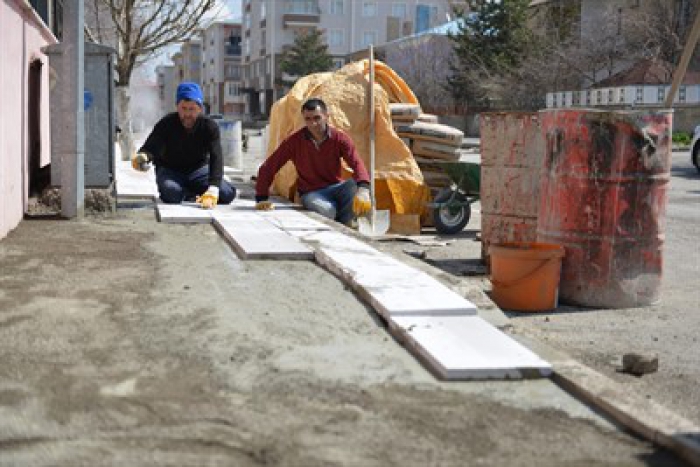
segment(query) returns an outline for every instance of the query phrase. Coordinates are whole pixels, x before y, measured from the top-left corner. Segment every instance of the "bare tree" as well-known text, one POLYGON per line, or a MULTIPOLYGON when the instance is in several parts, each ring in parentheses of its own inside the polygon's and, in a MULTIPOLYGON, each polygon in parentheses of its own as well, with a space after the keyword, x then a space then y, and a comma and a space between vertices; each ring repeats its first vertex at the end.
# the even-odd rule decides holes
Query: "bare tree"
POLYGON ((387 47, 384 57, 385 62, 395 70, 406 82, 426 109, 437 111, 454 106, 454 100, 446 85, 447 79, 451 72, 448 63, 453 53, 451 44, 447 36, 429 35, 423 35, 392 47, 387 47))
POLYGON ((133 152, 133 136, 131 132, 131 119, 129 87, 133 71, 138 64, 156 55, 169 45, 187 40, 202 26, 207 16, 215 12, 218 5, 216 0, 88 0, 86 4, 86 22, 97 42, 114 47, 117 52, 116 67, 116 91, 118 120, 122 128, 121 146, 123 158, 128 158, 133 152))
MULTIPOLYGON (((632 26, 633 32, 639 39, 645 57, 657 64, 661 74, 658 79, 670 82, 674 68, 678 63, 694 19, 700 7, 700 0, 678 0, 671 2, 664 0, 650 0, 649 6, 639 14, 632 26)), ((700 54, 696 51, 691 69, 697 69, 700 65, 700 54)))
MULTIPOLYGON (((636 8, 622 8, 620 2, 608 2, 586 19, 581 20, 580 9, 574 3, 561 2, 554 8, 549 8, 536 12, 531 24, 537 35, 537 46, 528 51, 528 57, 515 72, 513 76, 517 78, 506 90, 512 93, 525 89, 540 89, 539 93, 592 86, 620 72, 627 70, 643 61, 656 65, 648 68, 648 73, 657 73, 653 77, 662 82, 670 81, 673 68, 677 62, 696 12, 699 8, 700 0, 647 0, 636 8)), ((699 60, 696 53, 696 66, 700 66, 699 60)))

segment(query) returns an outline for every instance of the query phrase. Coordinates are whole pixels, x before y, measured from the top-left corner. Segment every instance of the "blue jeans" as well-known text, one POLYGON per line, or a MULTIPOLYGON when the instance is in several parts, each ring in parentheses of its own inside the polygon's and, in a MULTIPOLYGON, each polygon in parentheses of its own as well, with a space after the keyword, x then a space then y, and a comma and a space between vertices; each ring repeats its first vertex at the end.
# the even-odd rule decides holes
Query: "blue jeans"
POLYGON ((305 193, 301 197, 302 205, 308 210, 316 212, 326 217, 341 223, 348 225, 354 216, 352 209, 353 200, 357 190, 357 186, 355 180, 349 179, 318 190, 305 193))
MULTIPOLYGON (((202 195, 209 187, 209 170, 207 164, 196 170, 189 173, 181 172, 164 167, 156 167, 156 181, 161 200, 165 203, 170 204, 178 204, 187 198, 202 195)), ((222 180, 219 189, 218 204, 228 204, 232 202, 236 194, 236 189, 226 181, 222 180)))

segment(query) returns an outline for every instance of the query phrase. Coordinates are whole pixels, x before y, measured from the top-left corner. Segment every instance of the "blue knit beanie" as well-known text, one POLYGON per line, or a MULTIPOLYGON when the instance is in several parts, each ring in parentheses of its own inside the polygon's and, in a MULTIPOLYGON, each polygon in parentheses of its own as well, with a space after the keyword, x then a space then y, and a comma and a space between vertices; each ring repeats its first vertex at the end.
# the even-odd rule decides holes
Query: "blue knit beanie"
POLYGON ((178 103, 184 99, 196 102, 201 107, 203 104, 203 95, 199 85, 193 82, 183 82, 178 86, 177 91, 177 96, 176 101, 178 103))

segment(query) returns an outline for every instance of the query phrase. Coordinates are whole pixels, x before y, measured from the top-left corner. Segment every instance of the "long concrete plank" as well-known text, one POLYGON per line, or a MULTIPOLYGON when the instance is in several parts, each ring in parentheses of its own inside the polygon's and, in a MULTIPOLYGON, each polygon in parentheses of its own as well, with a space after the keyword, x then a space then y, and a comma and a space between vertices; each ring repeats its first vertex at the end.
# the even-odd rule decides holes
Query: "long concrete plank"
POLYGON ((527 378, 546 377, 552 375, 552 366, 531 351, 478 316, 392 316, 388 321, 393 334, 406 343, 433 371, 440 378, 451 380, 518 379, 527 378))
MULTIPOLYGON (((517 379, 531 377, 545 377, 551 374, 551 365, 522 345, 476 315, 475 306, 428 275, 376 250, 366 243, 335 231, 290 230, 291 233, 315 248, 317 261, 348 284, 388 322, 390 331, 410 349, 438 377, 449 380, 492 379, 517 379)), ((296 223, 304 224, 300 218, 296 223)))

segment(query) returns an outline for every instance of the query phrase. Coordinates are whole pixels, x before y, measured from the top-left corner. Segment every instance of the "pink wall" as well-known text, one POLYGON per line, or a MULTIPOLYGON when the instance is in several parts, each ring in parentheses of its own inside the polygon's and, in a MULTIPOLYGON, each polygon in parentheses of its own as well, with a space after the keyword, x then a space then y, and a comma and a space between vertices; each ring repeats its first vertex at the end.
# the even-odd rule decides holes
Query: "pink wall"
POLYGON ((2 107, 0 114, 0 240, 21 221, 28 198, 28 75, 30 62, 38 57, 43 62, 41 92, 41 166, 50 163, 48 60, 39 48, 56 42, 53 35, 34 12, 25 0, 0 0, 0 42, 3 50, 0 56, 0 100, 2 107))

